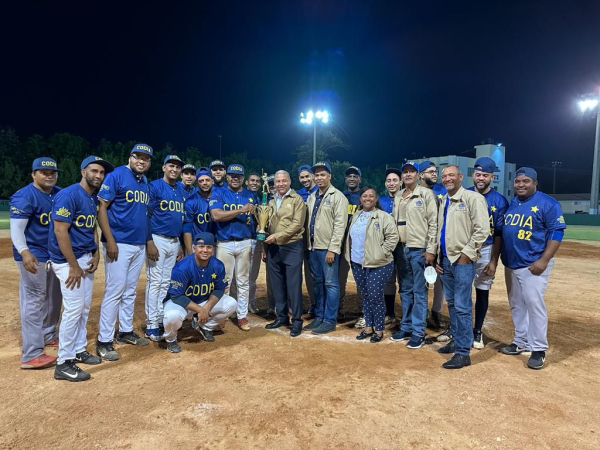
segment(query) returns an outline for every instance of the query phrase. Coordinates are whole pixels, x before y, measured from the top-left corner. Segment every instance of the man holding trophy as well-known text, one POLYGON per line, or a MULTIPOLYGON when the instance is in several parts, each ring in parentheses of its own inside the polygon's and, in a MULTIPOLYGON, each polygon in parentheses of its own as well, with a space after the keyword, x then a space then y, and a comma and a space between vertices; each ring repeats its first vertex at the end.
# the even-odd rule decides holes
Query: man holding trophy
MULTIPOLYGON (((303 309, 302 288, 302 270, 304 250, 303 236, 306 217, 306 206, 301 196, 291 189, 291 179, 288 172, 281 170, 275 173, 274 181, 275 193, 268 206, 262 205, 257 207, 257 217, 259 225, 257 240, 264 240, 267 257, 267 267, 275 298, 277 317, 275 321, 266 325, 267 330, 291 325, 288 313, 288 299, 289 297, 292 313, 292 327, 290 336, 295 337, 301 335, 303 322, 301 318, 303 309), (267 222, 269 233, 268 237, 264 232, 267 222)), ((263 203, 265 199, 268 185, 263 187, 263 203)))

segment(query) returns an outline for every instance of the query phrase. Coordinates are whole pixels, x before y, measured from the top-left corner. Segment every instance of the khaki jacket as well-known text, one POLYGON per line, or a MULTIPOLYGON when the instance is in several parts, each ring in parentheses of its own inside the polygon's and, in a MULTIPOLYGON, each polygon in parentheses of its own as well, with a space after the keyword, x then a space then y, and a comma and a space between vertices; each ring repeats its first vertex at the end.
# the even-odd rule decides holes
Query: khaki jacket
POLYGON ((412 248, 424 248, 429 253, 436 254, 438 245, 437 243, 438 231, 437 227, 438 221, 438 204, 434 193, 429 189, 417 185, 415 189, 409 197, 406 207, 406 211, 405 224, 401 223, 399 216, 399 207, 405 188, 394 196, 394 206, 392 215, 398 227, 399 236, 402 236, 401 227, 404 228, 406 239, 405 246, 412 248))
POLYGON ((344 194, 331 184, 324 195, 316 214, 314 232, 314 245, 311 246, 310 239, 310 222, 316 199, 317 190, 308 197, 307 204, 308 209, 306 225, 307 233, 307 248, 310 250, 316 249, 321 250, 327 250, 341 255, 341 248, 348 220, 348 201, 344 194))
MULTIPOLYGON (((391 215, 375 207, 366 228, 366 233, 364 245, 364 252, 363 267, 374 268, 383 266, 393 261, 393 252, 398 243, 398 233, 396 225, 391 215)), ((347 233, 345 248, 345 257, 350 265, 351 260, 351 239, 350 232, 347 233)), ((350 231, 362 210, 358 209, 353 216, 349 228, 350 231)))
POLYGON ((306 221, 306 206, 301 196, 296 193, 292 188, 290 191, 284 195, 279 210, 277 208, 275 199, 271 199, 269 204, 272 208, 269 220, 268 230, 270 234, 276 234, 276 245, 283 245, 294 242, 303 238, 305 221, 306 221))
MULTIPOLYGON (((453 264, 459 257, 461 253, 465 253, 473 262, 480 258, 480 249, 490 233, 490 228, 487 204, 485 198, 480 194, 460 187, 458 191, 450 198, 446 220, 445 240, 447 257, 453 264)), ((438 217, 438 239, 439 257, 442 258, 441 243, 441 232, 444 221, 444 211, 448 193, 442 199, 438 217)))

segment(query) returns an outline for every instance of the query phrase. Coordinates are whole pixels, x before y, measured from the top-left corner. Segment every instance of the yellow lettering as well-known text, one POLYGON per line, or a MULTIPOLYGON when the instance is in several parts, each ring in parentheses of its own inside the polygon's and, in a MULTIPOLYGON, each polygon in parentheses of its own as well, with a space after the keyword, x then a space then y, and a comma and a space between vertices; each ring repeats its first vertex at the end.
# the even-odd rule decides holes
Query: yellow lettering
POLYGON ((531 229, 533 228, 532 223, 532 215, 528 216, 526 220, 524 225, 525 227, 529 227, 531 229))
POLYGON ((42 214, 41 214, 39 219, 40 223, 40 224, 45 226, 49 224, 49 214, 45 213, 44 213, 42 214))

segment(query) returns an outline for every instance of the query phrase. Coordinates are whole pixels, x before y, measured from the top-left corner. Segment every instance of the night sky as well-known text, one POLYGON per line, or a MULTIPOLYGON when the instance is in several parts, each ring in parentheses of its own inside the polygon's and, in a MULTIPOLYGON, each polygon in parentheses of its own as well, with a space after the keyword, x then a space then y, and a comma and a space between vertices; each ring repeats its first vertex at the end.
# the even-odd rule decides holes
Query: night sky
POLYGON ((406 2, 302 1, 113 3, 102 2, 16 2, 3 8, 0 125, 13 127, 22 138, 35 133, 47 136, 64 131, 85 137, 94 146, 102 137, 112 141, 141 140, 159 148, 169 141, 176 147, 196 146, 206 154, 218 155, 218 134, 223 135, 223 154, 246 150, 250 156, 284 162, 292 160, 290 151, 309 138, 309 132, 298 123, 300 110, 327 106, 334 120, 330 127, 353 147, 347 154, 331 156, 369 167, 409 158, 450 154, 473 155, 469 150, 488 136, 506 145, 508 162, 547 168, 554 159, 563 161, 558 183, 561 191, 589 192, 595 121, 581 115, 575 103, 581 94, 600 88, 600 1, 546 1, 406 2))

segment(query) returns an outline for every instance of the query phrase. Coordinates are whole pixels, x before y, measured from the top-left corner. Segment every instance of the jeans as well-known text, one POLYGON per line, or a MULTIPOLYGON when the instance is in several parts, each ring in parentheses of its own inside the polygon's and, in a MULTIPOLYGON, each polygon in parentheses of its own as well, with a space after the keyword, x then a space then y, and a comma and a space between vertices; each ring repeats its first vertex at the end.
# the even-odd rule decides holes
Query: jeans
POLYGON ((424 276, 425 260, 423 254, 426 249, 403 247, 404 269, 403 280, 401 288, 402 320, 400 330, 403 332, 412 332, 412 337, 425 338, 425 332, 428 302, 427 297, 427 288, 424 276))
POLYGON ((447 257, 444 257, 442 263, 443 273, 441 276, 444 292, 449 310, 450 318, 451 330, 456 347, 455 354, 464 355, 469 355, 473 341, 472 318, 472 297, 471 299, 472 286, 475 275, 475 262, 471 261, 467 264, 463 264, 451 263, 447 257))
POLYGON ((316 318, 321 320, 329 324, 336 324, 339 302, 339 286, 338 275, 340 255, 335 255, 334 263, 328 264, 325 259, 328 250, 311 250, 309 253, 309 264, 314 283, 315 309, 316 318))

